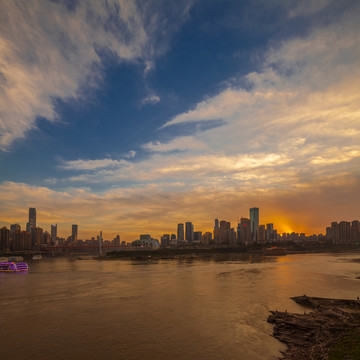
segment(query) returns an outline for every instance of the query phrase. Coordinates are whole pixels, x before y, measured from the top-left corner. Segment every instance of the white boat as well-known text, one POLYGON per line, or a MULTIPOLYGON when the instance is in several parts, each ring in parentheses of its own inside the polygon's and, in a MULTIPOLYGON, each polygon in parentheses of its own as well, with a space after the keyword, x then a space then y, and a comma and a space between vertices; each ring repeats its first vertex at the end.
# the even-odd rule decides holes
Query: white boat
POLYGON ((34 254, 32 258, 32 260, 41 260, 42 259, 42 255, 40 254, 34 254))

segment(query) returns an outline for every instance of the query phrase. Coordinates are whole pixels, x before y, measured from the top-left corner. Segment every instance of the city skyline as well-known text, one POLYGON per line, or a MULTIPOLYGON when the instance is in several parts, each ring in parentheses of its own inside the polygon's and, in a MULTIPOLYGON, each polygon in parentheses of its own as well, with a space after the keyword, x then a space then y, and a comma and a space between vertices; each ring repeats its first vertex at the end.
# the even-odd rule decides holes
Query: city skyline
MULTIPOLYGON (((208 223, 205 228, 201 228, 198 224, 196 226, 190 221, 179 223, 170 228, 171 224, 166 230, 162 229, 151 235, 142 235, 161 239, 165 236, 178 241, 188 243, 203 240, 201 235, 210 234, 211 240, 218 244, 220 238, 226 239, 226 242, 243 242, 246 244, 272 242, 278 240, 272 236, 276 233, 279 238, 290 235, 300 235, 299 241, 305 237, 320 236, 324 238, 340 238, 348 232, 347 236, 350 236, 350 224, 356 229, 355 232, 360 232, 359 220, 333 220, 323 228, 321 232, 317 233, 311 233, 291 231, 278 231, 277 224, 267 222, 260 218, 260 209, 252 207, 248 210, 249 216, 238 218, 236 222, 227 221, 220 217, 213 219, 214 225, 212 228, 208 223), (340 227, 336 230, 338 222, 340 227), (200 235, 200 239, 195 237, 200 235)), ((46 235, 51 243, 55 244, 58 239, 75 244, 79 240, 83 241, 98 238, 103 238, 103 230, 95 230, 95 232, 88 233, 83 237, 79 236, 79 224, 71 224, 70 233, 68 228, 62 233, 58 233, 58 224, 51 224, 50 229, 43 227, 36 223, 36 208, 29 208, 28 213, 28 222, 26 222, 26 227, 23 228, 20 221, 0 227, 7 230, 12 234, 16 231, 27 232, 31 234, 32 230, 39 229, 41 233, 46 235)), ((111 239, 120 241, 120 231, 123 243, 130 243, 140 235, 134 232, 128 233, 123 233, 120 228, 113 232, 108 232, 105 227, 104 236, 111 239)), ((153 232, 145 229, 142 234, 153 232)))
POLYGON ((322 233, 331 221, 359 219, 360 187, 360 46, 359 1, 306 0, 302 2, 276 1, 162 1, 155 3, 140 0, 68 2, 30 0, 25 2, 0 2, 0 39, 0 227, 20 223, 25 229, 29 208, 36 208, 36 224, 50 231, 50 224, 58 224, 57 233, 61 236, 71 233, 72 224, 79 224, 79 239, 92 236, 102 230, 110 238, 120 232, 125 239, 132 239, 142 233, 176 233, 176 224, 190 222, 203 231, 212 231, 212 219, 219 218, 235 224, 242 217, 248 217, 248 208, 260 207, 261 224, 274 223, 280 232, 322 233))

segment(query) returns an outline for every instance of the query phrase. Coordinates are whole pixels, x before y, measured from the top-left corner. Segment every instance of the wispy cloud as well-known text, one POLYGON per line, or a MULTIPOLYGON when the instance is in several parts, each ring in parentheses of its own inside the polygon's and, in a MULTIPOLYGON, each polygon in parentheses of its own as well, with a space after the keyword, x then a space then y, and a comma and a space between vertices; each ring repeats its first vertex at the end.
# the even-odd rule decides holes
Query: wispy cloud
MULTIPOLYGON (((139 7, 131 0, 124 0, 73 2, 70 7, 66 2, 31 0, 23 2, 17 1, 4 1, 0 2, 0 123, 0 149, 7 150, 15 139, 24 137, 28 131, 37 127, 37 118, 41 117, 49 121, 60 121, 54 106, 54 99, 84 99, 89 89, 97 87, 102 77, 103 57, 110 53, 119 62, 133 62, 145 65, 145 72, 151 71, 156 54, 166 51, 169 35, 186 19, 188 8, 187 1, 175 8, 179 10, 176 18, 150 4, 139 7), (168 16, 172 19, 167 28, 167 36, 158 37, 159 25, 163 26, 168 16)), ((153 94, 146 102, 155 103, 160 99, 153 94)))
POLYGON ((156 104, 156 103, 160 102, 160 97, 154 94, 149 94, 149 95, 142 99, 141 102, 142 105, 152 104, 156 104))
POLYGON ((146 150, 153 152, 160 152, 183 151, 190 151, 204 149, 206 148, 206 144, 200 141, 193 136, 185 136, 181 137, 177 137, 170 141, 165 143, 164 142, 156 141, 145 144, 142 147, 146 150))
POLYGON ((119 160, 115 160, 108 158, 104 158, 106 159, 88 160, 82 159, 66 161, 62 161, 62 164, 58 167, 65 170, 78 170, 82 171, 87 170, 94 170, 106 168, 111 168, 115 167, 118 168, 124 166, 126 166, 129 162, 123 159, 119 160))
POLYGON ((212 119, 222 119, 222 126, 197 132, 193 135, 179 136, 169 141, 152 141, 141 146, 149 153, 145 159, 127 163, 107 169, 73 177, 72 181, 113 182, 123 179, 133 180, 137 178, 150 182, 186 177, 186 183, 195 185, 201 182, 214 190, 218 183, 231 186, 235 183, 240 187, 270 189, 281 185, 290 190, 305 181, 345 172, 358 173, 360 130, 360 67, 358 63, 360 56, 360 46, 356 36, 360 31, 360 26, 352 14, 346 14, 338 23, 315 29, 307 36, 286 41, 273 46, 266 54, 263 71, 247 74, 247 81, 251 83, 250 89, 244 89, 234 81, 218 94, 199 103, 192 109, 176 116, 165 124, 165 129, 186 123, 208 121, 212 119))

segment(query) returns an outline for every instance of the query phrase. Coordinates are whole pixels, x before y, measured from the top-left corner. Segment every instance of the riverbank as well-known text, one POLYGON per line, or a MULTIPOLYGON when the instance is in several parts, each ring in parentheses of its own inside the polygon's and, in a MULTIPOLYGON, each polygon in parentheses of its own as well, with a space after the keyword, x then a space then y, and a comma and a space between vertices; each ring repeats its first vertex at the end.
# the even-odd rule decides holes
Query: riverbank
POLYGON ((289 254, 310 254, 329 253, 333 254, 338 253, 349 253, 360 254, 360 246, 356 245, 339 245, 317 244, 313 246, 306 247, 298 246, 279 245, 279 247, 273 246, 264 247, 258 244, 250 246, 216 246, 202 247, 198 246, 172 247, 156 249, 146 249, 142 248, 136 249, 124 249, 124 250, 108 252, 102 259, 126 259, 139 260, 162 259, 185 259, 226 257, 234 258, 245 255, 278 256, 289 254))
POLYGON ((310 312, 304 310, 304 314, 295 314, 286 312, 272 311, 268 318, 268 322, 274 324, 273 336, 288 346, 288 349, 283 354, 282 359, 301 360, 305 359, 314 360, 335 360, 339 359, 360 360, 360 304, 359 300, 347 300, 310 297, 304 295, 291 298, 299 304, 309 309, 310 312))

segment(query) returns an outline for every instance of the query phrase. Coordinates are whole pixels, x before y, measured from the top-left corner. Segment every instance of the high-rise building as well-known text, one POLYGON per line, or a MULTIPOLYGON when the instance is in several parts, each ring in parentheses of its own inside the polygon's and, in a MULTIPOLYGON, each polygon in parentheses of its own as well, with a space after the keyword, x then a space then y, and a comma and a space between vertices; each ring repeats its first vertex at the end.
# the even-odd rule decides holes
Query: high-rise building
POLYGON ((53 245, 56 243, 57 233, 57 224, 53 225, 51 225, 51 241, 53 245))
POLYGON ((214 235, 214 243, 216 244, 220 244, 221 242, 220 231, 219 227, 218 229, 214 229, 213 233, 214 235))
POLYGON ((260 244, 264 244, 266 241, 266 236, 265 225, 260 225, 258 226, 257 235, 257 242, 260 244))
POLYGON ((77 242, 78 238, 78 226, 77 224, 73 224, 72 227, 72 240, 73 242, 77 242))
POLYGON ((250 215, 251 229, 252 241, 255 242, 257 241, 257 231, 259 224, 259 208, 253 207, 255 208, 250 208, 250 215))
POLYGON ((202 240, 202 231, 195 231, 194 234, 194 241, 196 241, 201 242, 202 240))
POLYGON ((29 220, 28 225, 29 223, 29 229, 37 228, 36 227, 36 209, 34 208, 29 208, 29 220))
POLYGON ((182 223, 178 224, 177 229, 177 240, 180 241, 184 241, 184 225, 185 224, 182 223))
POLYGON ((268 223, 270 224, 266 224, 266 242, 273 242, 274 240, 274 230, 273 223, 268 223))
POLYGON ((219 228, 219 221, 216 217, 215 221, 214 230, 220 229, 219 228))
POLYGON ((102 254, 102 250, 103 240, 102 231, 100 231, 100 235, 98 236, 99 242, 99 255, 102 256, 103 252, 102 254))
POLYGON ((117 235, 113 240, 113 245, 118 246, 120 246, 120 235, 117 235))
POLYGON ((161 238, 161 246, 166 246, 170 245, 170 234, 164 234, 161 238))
POLYGON ((17 231, 13 234, 12 249, 15 250, 31 250, 32 246, 32 240, 31 235, 29 232, 25 231, 17 231))
POLYGON ((194 239, 194 227, 192 223, 190 222, 186 222, 185 227, 185 240, 188 242, 192 242, 194 239))
POLYGON ((20 232, 21 230, 21 226, 18 224, 14 224, 10 225, 10 238, 13 239, 13 236, 15 232, 20 232))
POLYGON ((251 242, 251 224, 250 219, 246 218, 241 218, 241 220, 239 224, 238 225, 238 243, 245 245, 249 245, 251 242))
POLYGON ((350 239, 351 243, 355 243, 359 242, 360 238, 360 222, 357 220, 355 220, 351 222, 350 233, 350 239))
POLYGON ((204 244, 208 244, 212 243, 212 233, 210 232, 205 232, 202 236, 202 243, 204 244))
POLYGON ((10 230, 5 227, 2 227, 0 230, 0 250, 6 250, 10 248, 10 230))
POLYGON ((39 227, 37 227, 31 229, 32 245, 33 249, 40 249, 41 244, 43 243, 44 235, 43 229, 39 227))
POLYGON ((230 244, 231 240, 231 223, 224 220, 220 221, 220 243, 225 244, 230 244))

